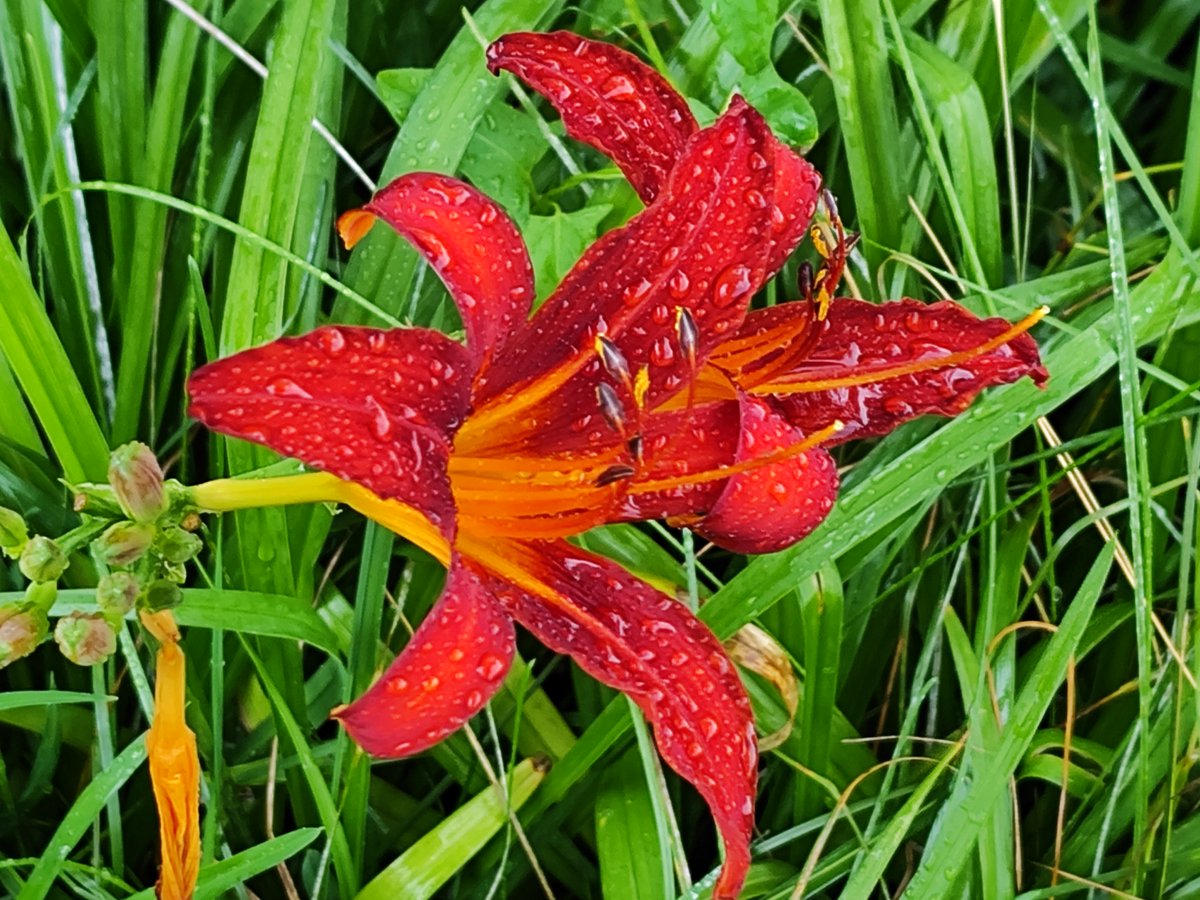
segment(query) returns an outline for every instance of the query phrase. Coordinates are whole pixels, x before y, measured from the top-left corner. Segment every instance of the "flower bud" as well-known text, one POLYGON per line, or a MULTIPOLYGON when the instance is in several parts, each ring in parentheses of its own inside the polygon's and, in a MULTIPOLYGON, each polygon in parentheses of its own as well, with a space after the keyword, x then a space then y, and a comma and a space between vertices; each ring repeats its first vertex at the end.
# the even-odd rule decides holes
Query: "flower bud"
POLYGON ((46 615, 37 605, 24 602, 18 602, 0 608, 0 669, 30 654, 46 636, 48 632, 48 621, 46 615))
POLYGON ((156 548, 166 562, 176 564, 181 564, 195 557, 203 547, 203 541, 199 536, 191 533, 178 526, 171 526, 163 529, 156 544, 156 548))
POLYGON ((115 632, 102 614, 74 612, 59 619, 55 628, 54 636, 61 652, 68 660, 82 666, 91 666, 103 662, 115 653, 117 645, 115 632))
POLYGON ((96 591, 98 609, 107 616, 118 619, 122 618, 134 608, 141 589, 137 579, 131 573, 118 571, 101 576, 96 591))
POLYGON ((68 566, 68 556, 57 543, 48 537, 36 535, 26 543, 19 557, 19 567, 25 577, 34 582, 55 582, 68 566))
POLYGON ((154 612, 171 609, 179 605, 183 599, 182 591, 178 585, 172 581, 164 578, 159 578, 149 584, 145 590, 144 604, 147 609, 154 612))
POLYGON ((109 480, 123 509, 130 518, 138 522, 153 522, 167 509, 167 503, 163 485, 164 476, 155 455, 148 446, 139 442, 130 442, 116 449, 112 454, 108 472, 109 480))
POLYGON ((28 539, 27 527, 21 515, 15 511, 4 507, 0 507, 0 549, 11 558, 19 557, 28 539))
POLYGON ((130 565, 142 556, 149 548, 155 536, 153 526, 131 522, 119 522, 105 530, 93 545, 107 565, 120 567, 130 565))

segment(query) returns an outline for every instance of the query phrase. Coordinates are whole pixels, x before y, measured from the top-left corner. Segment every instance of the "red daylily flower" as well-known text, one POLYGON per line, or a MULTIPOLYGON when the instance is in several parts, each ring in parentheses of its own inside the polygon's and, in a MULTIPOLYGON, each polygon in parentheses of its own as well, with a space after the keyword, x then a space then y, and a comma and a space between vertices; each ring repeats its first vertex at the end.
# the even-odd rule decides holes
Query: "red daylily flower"
POLYGON ((683 100, 660 75, 623 50, 565 33, 508 35, 488 48, 489 66, 516 73, 555 104, 571 134, 611 155, 647 204, 642 214, 596 241, 532 318, 533 278, 526 247, 504 211, 474 188, 449 176, 419 172, 399 177, 339 224, 349 245, 381 217, 416 247, 445 282, 465 323, 466 346, 435 331, 328 326, 205 365, 191 379, 192 415, 218 431, 258 442, 336 476, 337 497, 429 550, 449 567, 445 592, 398 658, 366 694, 336 715, 362 747, 379 756, 404 756, 424 750, 467 722, 498 689, 514 653, 514 619, 604 683, 628 693, 649 717, 662 755, 707 800, 722 836, 726 859, 713 896, 736 897, 749 865, 757 754, 752 714, 738 676, 716 637, 683 606, 610 562, 564 540, 604 523, 667 517, 738 553, 785 548, 815 528, 832 507, 837 487, 836 465, 825 447, 842 439, 881 434, 922 413, 956 414, 985 386, 1045 376, 1025 323, 978 319, 956 304, 906 301, 881 305, 829 298, 847 246, 823 246, 826 264, 815 278, 815 298, 748 313, 752 295, 775 274, 808 228, 820 195, 820 177, 805 160, 775 139, 759 114, 738 97, 712 126, 700 130, 683 100))

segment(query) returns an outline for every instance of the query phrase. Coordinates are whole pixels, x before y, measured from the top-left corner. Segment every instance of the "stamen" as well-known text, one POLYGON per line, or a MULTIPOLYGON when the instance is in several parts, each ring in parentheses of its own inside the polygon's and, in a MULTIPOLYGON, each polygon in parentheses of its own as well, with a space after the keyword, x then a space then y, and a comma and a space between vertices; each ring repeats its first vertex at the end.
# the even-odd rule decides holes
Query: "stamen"
POLYGON ((814 276, 812 264, 806 260, 799 265, 797 276, 798 287, 800 295, 802 301, 810 302, 814 302, 814 276))
POLYGON ((615 431, 623 436, 626 432, 626 422, 623 405, 612 386, 605 382, 600 382, 596 388, 596 393, 601 412, 609 426, 615 431))
POLYGON ((631 379, 631 372, 627 360, 619 347, 604 334, 597 334, 594 344, 596 352, 607 371, 628 385, 631 379))
POLYGON ((690 311, 686 307, 680 306, 676 308, 676 326, 678 341, 681 351, 688 360, 690 369, 694 371, 697 357, 699 336, 698 327, 690 311))
POLYGON ((1043 305, 1020 321, 994 337, 968 350, 953 352, 942 356, 872 369, 864 367, 853 374, 839 377, 813 380, 785 380, 763 383, 750 388, 749 393, 783 395, 820 392, 840 388, 871 384, 902 376, 959 365, 969 361, 1000 347, 1028 331, 1050 312, 1049 308, 1043 305))
POLYGON ((796 444, 777 451, 737 463, 669 478, 634 483, 631 487, 631 492, 642 493, 658 492, 680 487, 686 487, 726 479, 732 476, 794 458, 818 446, 826 440, 844 429, 844 423, 836 419, 832 424, 812 434, 796 444))
POLYGON ((627 441, 627 448, 634 461, 640 464, 643 459, 643 438, 641 434, 636 434, 627 441))
POLYGON ((598 486, 606 486, 622 480, 626 480, 634 475, 636 470, 632 466, 621 464, 611 466, 599 475, 594 483, 598 486))
POLYGON ((352 249, 370 230, 376 219, 375 215, 365 209, 353 209, 340 216, 337 221, 337 230, 347 250, 352 249))

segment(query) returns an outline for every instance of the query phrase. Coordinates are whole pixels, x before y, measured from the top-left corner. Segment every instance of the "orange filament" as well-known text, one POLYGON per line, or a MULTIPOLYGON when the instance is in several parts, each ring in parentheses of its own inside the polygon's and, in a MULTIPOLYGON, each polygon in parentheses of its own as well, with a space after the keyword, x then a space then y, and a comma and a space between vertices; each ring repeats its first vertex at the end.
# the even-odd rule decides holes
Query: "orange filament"
POLYGON ((754 363, 771 352, 786 349, 788 344, 803 337, 811 328, 813 319, 805 317, 787 321, 755 335, 733 339, 724 343, 709 359, 711 363, 722 369, 729 371, 739 371, 754 363))
POLYGON ((954 352, 938 357, 871 369, 865 367, 849 375, 824 379, 800 380, 795 376, 788 379, 760 384, 747 388, 751 394, 787 395, 801 393, 811 393, 875 383, 894 378, 966 363, 1007 343, 1029 330, 1050 311, 1044 305, 996 336, 968 350, 954 352))
POLYGON ((795 444, 777 451, 732 464, 673 477, 643 481, 636 481, 631 484, 631 492, 646 493, 663 491, 726 479, 735 475, 794 458, 819 445, 844 429, 844 423, 835 420, 832 424, 816 432, 795 444))

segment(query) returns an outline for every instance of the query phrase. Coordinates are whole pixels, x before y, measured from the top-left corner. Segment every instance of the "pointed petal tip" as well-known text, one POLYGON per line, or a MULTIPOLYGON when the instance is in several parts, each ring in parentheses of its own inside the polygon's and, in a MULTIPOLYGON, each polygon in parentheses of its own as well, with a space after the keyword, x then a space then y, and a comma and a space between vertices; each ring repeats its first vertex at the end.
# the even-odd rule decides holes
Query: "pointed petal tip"
POLYGON ((337 229, 346 249, 350 250, 369 232, 376 219, 374 214, 364 209, 352 209, 341 215, 337 221, 337 229))

